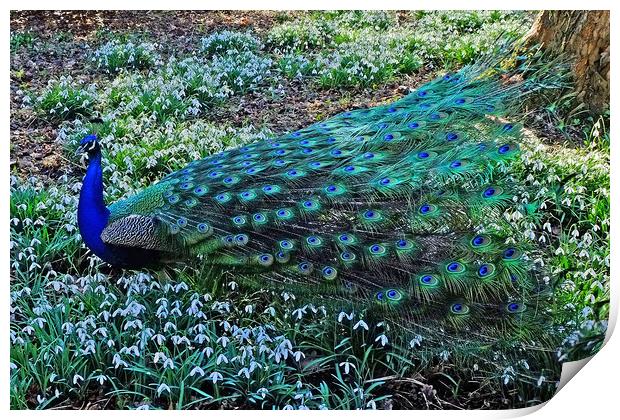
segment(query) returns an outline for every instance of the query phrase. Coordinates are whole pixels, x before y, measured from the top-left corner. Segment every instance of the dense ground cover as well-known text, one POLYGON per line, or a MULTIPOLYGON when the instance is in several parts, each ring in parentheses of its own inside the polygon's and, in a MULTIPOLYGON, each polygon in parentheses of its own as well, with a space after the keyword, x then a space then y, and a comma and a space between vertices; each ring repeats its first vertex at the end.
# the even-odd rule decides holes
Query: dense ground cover
MULTIPOLYGON (((243 291, 230 275, 214 275, 205 267, 174 268, 157 272, 122 272, 108 268, 84 248, 76 228, 77 197, 84 165, 73 152, 80 138, 95 130, 102 139, 108 203, 133 193, 192 160, 277 133, 291 131, 349 108, 373 105, 401 97, 424 80, 470 62, 495 43, 500 33, 524 34, 533 16, 524 12, 375 12, 245 13, 205 13, 190 17, 182 13, 54 15, 13 14, 11 38, 11 407, 16 408, 77 407, 110 408, 386 408, 516 407, 536 403, 553 393, 558 372, 534 375, 526 355, 519 361, 498 358, 487 363, 471 363, 446 349, 426 348, 424 336, 402 340, 386 325, 369 324, 362 314, 334 313, 285 293, 243 291), (129 33, 122 22, 131 22, 140 29, 129 33)), ((558 280, 554 310, 558 334, 566 339, 559 356, 563 361, 589 354, 599 345, 606 324, 609 287, 609 139, 603 118, 588 120, 566 110, 570 103, 562 98, 528 119, 531 127, 522 157, 511 169, 535 196, 529 200, 550 203, 547 217, 532 223, 516 214, 506 215, 539 243, 551 277, 558 280), (560 192, 552 186, 563 180, 566 187, 560 192)))

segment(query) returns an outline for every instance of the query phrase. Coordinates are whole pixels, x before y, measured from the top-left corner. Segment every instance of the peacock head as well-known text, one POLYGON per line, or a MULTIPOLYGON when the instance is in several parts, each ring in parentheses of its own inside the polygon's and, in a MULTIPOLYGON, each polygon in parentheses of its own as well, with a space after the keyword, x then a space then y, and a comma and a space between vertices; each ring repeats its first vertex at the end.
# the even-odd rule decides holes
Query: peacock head
POLYGON ((76 151, 77 154, 88 153, 89 157, 96 153, 100 151, 99 140, 95 134, 91 134, 84 137, 80 142, 79 146, 76 151))

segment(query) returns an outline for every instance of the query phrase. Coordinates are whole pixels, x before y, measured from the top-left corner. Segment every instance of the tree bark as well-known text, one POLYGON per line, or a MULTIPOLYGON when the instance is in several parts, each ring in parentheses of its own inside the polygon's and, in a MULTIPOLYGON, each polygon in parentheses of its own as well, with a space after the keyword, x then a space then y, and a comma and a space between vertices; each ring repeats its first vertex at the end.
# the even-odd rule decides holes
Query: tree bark
POLYGON ((600 114, 609 108, 610 90, 609 86, 610 74, 610 30, 609 11, 543 11, 538 16, 532 28, 526 36, 526 44, 542 44, 543 48, 549 49, 556 52, 569 54, 573 60, 573 68, 574 84, 577 100, 586 105, 592 114, 600 114))

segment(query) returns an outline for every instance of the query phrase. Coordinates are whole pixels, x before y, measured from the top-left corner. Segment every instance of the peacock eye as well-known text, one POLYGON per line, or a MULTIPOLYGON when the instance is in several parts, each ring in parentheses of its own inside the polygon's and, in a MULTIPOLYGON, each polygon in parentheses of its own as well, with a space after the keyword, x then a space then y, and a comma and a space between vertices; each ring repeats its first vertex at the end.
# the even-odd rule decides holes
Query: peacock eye
POLYGON ((507 153, 510 149, 510 145, 506 144, 505 144, 498 149, 498 153, 503 154, 507 153))
POLYGON ((446 140, 449 141, 454 141, 458 139, 459 138, 458 134, 451 132, 446 134, 446 140))
POLYGON ((420 124, 417 122, 411 122, 413 123, 409 123, 408 126, 411 129, 416 129, 420 127, 420 124))
POLYGON ((446 270, 450 273, 455 273, 457 274, 465 272, 465 266, 461 263, 455 261, 446 265, 446 270))

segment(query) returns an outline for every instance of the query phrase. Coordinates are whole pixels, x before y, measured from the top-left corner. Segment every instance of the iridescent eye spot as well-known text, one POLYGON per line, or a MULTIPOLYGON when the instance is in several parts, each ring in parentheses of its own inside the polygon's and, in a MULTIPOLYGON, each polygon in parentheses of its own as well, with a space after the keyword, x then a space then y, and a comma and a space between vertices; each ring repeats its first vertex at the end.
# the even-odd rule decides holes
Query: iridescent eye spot
POLYGON ((460 303, 456 303, 451 305, 450 309, 452 313, 460 315, 464 315, 468 313, 469 313, 469 308, 467 305, 460 303))
POLYGON ((459 137, 457 133, 451 132, 446 134, 446 140, 449 141, 454 141, 458 139, 459 137))
POLYGON ((495 106, 491 105, 487 105, 486 107, 486 111, 489 112, 493 112, 495 110, 495 106))
POLYGON ((274 165, 279 166, 284 166, 286 163, 287 162, 281 159, 277 159, 274 161, 274 165))
POLYGON ((179 188, 183 190, 187 190, 193 188, 193 186, 194 184, 190 182, 185 182, 181 184, 180 184, 179 188))
POLYGON ((254 192, 250 191, 245 191, 240 194, 240 195, 242 199, 246 200, 250 200, 256 197, 256 195, 254 192))
POLYGON ((241 166, 248 167, 246 166, 250 166, 254 163, 250 161, 243 161, 242 163, 241 161, 241 166))
POLYGON ((514 124, 507 123, 509 124, 505 124, 502 128, 502 130, 506 132, 512 130, 514 126, 512 125, 514 124))
POLYGON ((392 134, 387 134, 384 136, 384 140, 389 142, 390 141, 394 139, 394 135, 392 134))
POLYGON ((248 243, 249 239, 248 235, 244 234, 239 234, 234 237, 234 239, 236 244, 239 245, 245 245, 248 243))
POLYGON ((282 149, 279 149, 274 152, 275 155, 282 156, 286 154, 287 153, 286 150, 282 149))
POLYGON ((350 262, 355 260, 356 258, 355 254, 351 252, 345 251, 340 254, 341 259, 346 262, 350 262))
POLYGON ((395 242, 397 243, 395 244, 397 249, 402 251, 403 250, 410 250, 414 248, 414 243, 405 239, 401 239, 395 242))
POLYGON ((302 153, 307 154, 311 154, 313 151, 313 149, 309 148, 304 148, 302 151, 302 153))
POLYGON ((327 145, 328 144, 332 144, 336 142, 336 138, 332 137, 331 137, 326 140, 327 145))
POLYGON ((331 185, 327 187, 326 186, 326 191, 329 192, 333 192, 337 191, 337 187, 335 185, 331 185))
POLYGON ((385 186, 390 185, 392 181, 390 180, 392 179, 385 177, 387 178, 382 178, 379 182, 380 185, 385 186))
POLYGON ((421 159, 425 159, 429 157, 430 156, 428 152, 419 152, 417 156, 417 157, 421 159))
POLYGON ((490 197, 494 195, 496 190, 494 188, 490 187, 484 191, 484 196, 486 197, 490 197))
POLYGON ((490 275, 494 272, 494 268, 492 265, 488 264, 483 264, 485 265, 480 266, 478 270, 478 276, 481 277, 486 277, 490 275))
POLYGON ((455 104, 460 105, 465 103, 466 101, 466 100, 462 98, 458 98, 455 100, 455 104))
POLYGON ((419 283, 423 286, 434 286, 438 285, 439 281, 435 276, 428 274, 426 274, 419 277, 419 283))
POLYGON ((451 80, 452 76, 449 74, 447 74, 443 76, 443 80, 447 81, 451 80))
POLYGON ((354 166, 350 165, 349 165, 344 168, 344 171, 349 173, 354 172, 356 168, 354 166))
POLYGON ((377 125, 379 129, 384 129, 388 127, 390 125, 386 123, 381 123, 377 125))
POLYGON ((308 165, 312 168, 320 168, 322 165, 322 163, 317 161, 318 162, 312 162, 308 165))
POLYGON ((367 139, 363 136, 357 136, 355 139, 356 142, 362 142, 366 140, 367 139))
POLYGON ((280 263, 287 263, 290 259, 290 254, 287 253, 282 251, 280 251, 276 253, 276 260, 280 263))
POLYGON ((163 193, 163 197, 166 198, 168 198, 174 194, 173 191, 174 190, 167 190, 163 193))
POLYGON ((225 183, 223 184, 232 184, 234 181, 234 177, 228 177, 224 178, 223 182, 225 183))
POLYGON ((197 226, 197 230, 201 233, 206 233, 210 231, 210 225, 209 225, 206 223, 199 223, 197 226))
POLYGON ((446 265, 446 270, 450 273, 462 273, 466 270, 464 265, 460 263, 455 261, 450 263, 446 265))
POLYGON ((312 264, 308 262, 303 262, 298 265, 298 267, 299 271, 303 274, 310 274, 312 270, 312 264))
POLYGON ((335 149, 330 152, 330 154, 333 156, 338 156, 342 155, 342 151, 338 149, 335 149))
POLYGON ((246 173, 251 175, 257 172, 257 169, 255 168, 250 168, 246 170, 246 173))
POLYGON ((337 270, 334 268, 329 266, 325 266, 322 270, 322 274, 324 278, 328 280, 332 280, 336 278, 337 274, 337 270))
POLYGON ((234 236, 232 235, 227 235, 222 238, 222 240, 225 244, 229 244, 229 245, 234 243, 234 236))
POLYGON ((419 97, 426 97, 428 93, 427 91, 423 90, 421 91, 419 91, 418 94, 419 97))
POLYGON ((180 201, 180 197, 177 195, 170 195, 172 196, 168 197, 168 202, 171 204, 175 204, 180 201))
POLYGON ((522 255, 521 254, 517 249, 513 248, 507 248, 503 253, 503 259, 508 260, 516 259, 520 257, 522 255))
POLYGON ((301 135, 301 133, 299 132, 293 132, 291 135, 294 137, 300 137, 301 135))
POLYGON ((363 214, 363 218, 368 221, 376 221, 380 219, 381 217, 379 212, 374 210, 366 210, 363 214))
POLYGON ((450 164, 450 168, 457 168, 462 166, 462 165, 461 161, 454 161, 450 164))
POLYGON ((430 213, 432 210, 432 206, 428 204, 423 204, 425 205, 420 206, 419 211, 420 214, 424 215, 430 213))
POLYGON ((186 206, 191 208, 192 207, 196 206, 198 203, 198 202, 195 198, 191 197, 192 198, 187 199, 184 203, 186 206))
POLYGON ((403 297, 402 293, 399 291, 395 289, 388 289, 386 293, 387 298, 392 301, 398 301, 402 299, 403 297))
POLYGON ((429 118, 432 120, 437 120, 441 119, 441 114, 437 113, 432 113, 434 114, 431 114, 429 118))
POLYGON ((381 255, 385 253, 386 252, 386 248, 384 246, 377 244, 373 244, 368 248, 371 254, 374 255, 381 255))
POLYGON ((299 143, 300 145, 305 146, 310 144, 309 140, 305 139, 303 141, 302 139, 299 143))
POLYGON ((372 152, 368 152, 363 155, 364 159, 371 159, 375 157, 375 156, 372 152))
POLYGON ((322 239, 316 236, 311 236, 306 239, 307 244, 311 246, 320 246, 322 243, 322 239))
POLYGON ((205 186, 197 186, 193 191, 195 195, 201 196, 207 193, 208 192, 208 188, 205 186))
POLYGON ((266 221, 266 218, 264 214, 260 213, 257 213, 253 215, 253 220, 258 223, 262 223, 266 221))
POLYGON ((264 266, 268 266, 272 264, 273 262, 273 256, 269 254, 260 254, 258 258, 260 264, 264 266))
POLYGON ((220 193, 222 194, 218 194, 215 198, 219 203, 224 203, 228 202, 231 198, 230 194, 226 193, 220 193))
POLYGON ((178 220, 177 218, 177 224, 179 227, 183 227, 187 226, 188 223, 186 218, 182 217, 181 216, 178 220))
POLYGON ((293 249, 293 244, 291 241, 287 240, 283 240, 279 242, 279 246, 284 250, 289 250, 293 249))
POLYGON ((429 109, 431 106, 431 104, 426 103, 422 103, 418 105, 419 108, 425 110, 429 109))
POLYGON ((515 302, 511 302, 506 305, 506 310, 511 313, 520 313, 525 311, 527 305, 515 302))
POLYGON ((344 244, 351 244, 355 242, 355 240, 353 236, 346 234, 340 234, 338 238, 339 241, 344 244))
POLYGON ((314 210, 318 208, 318 203, 312 200, 307 200, 302 203, 303 207, 307 210, 314 210))
POLYGON ((385 298, 384 292, 382 291, 380 291, 376 293, 376 298, 379 302, 383 302, 385 298))
POLYGON ((301 172, 295 169, 292 169, 288 171, 287 174, 288 175, 292 177, 295 177, 300 176, 301 172))
POLYGON ((408 124, 408 127, 411 129, 416 129, 420 127, 420 124, 417 122, 412 122, 408 124))
POLYGON ((389 107, 391 108, 388 108, 387 112, 389 113, 393 113, 397 111, 397 109, 393 107, 389 107))
POLYGON ((222 175, 223 173, 220 171, 213 171, 209 173, 208 176, 212 178, 216 178, 222 175))
POLYGON ((246 222, 246 218, 243 216, 236 216, 232 219, 234 224, 240 226, 240 225, 244 225, 246 222))
POLYGON ((480 247, 486 245, 490 243, 490 240, 484 236, 480 235, 479 235, 477 236, 476 236, 472 239, 471 244, 475 247, 480 247))
POLYGON ((508 153, 506 152, 510 151, 510 145, 506 144, 504 145, 503 145, 498 149, 498 153, 503 154, 508 153))
POLYGON ((284 219, 291 217, 292 215, 291 211, 287 209, 281 209, 276 212, 277 217, 284 219))

